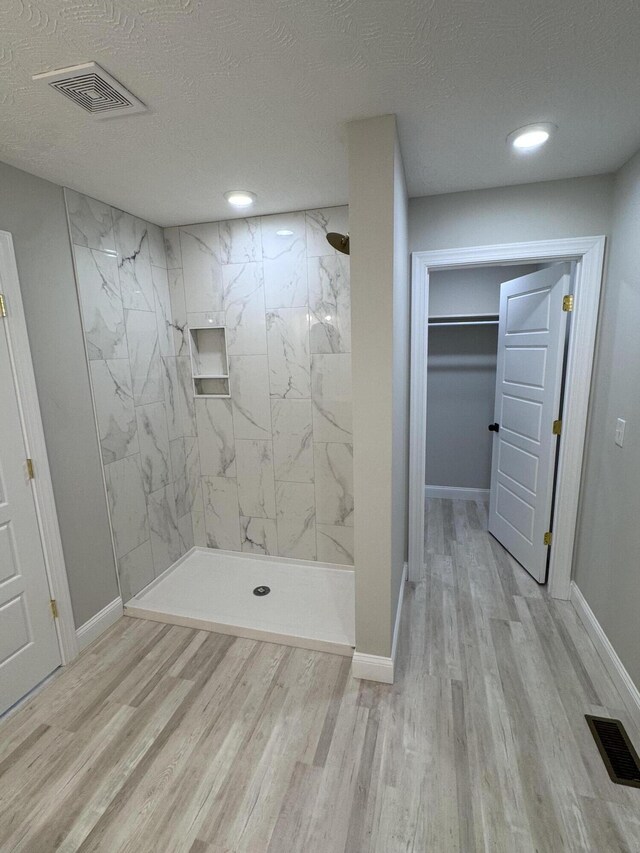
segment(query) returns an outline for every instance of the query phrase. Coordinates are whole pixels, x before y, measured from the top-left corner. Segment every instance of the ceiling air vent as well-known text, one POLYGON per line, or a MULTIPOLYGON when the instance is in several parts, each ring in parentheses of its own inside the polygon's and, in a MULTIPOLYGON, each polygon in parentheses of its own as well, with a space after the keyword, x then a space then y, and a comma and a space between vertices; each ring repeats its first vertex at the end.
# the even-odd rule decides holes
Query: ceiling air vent
POLYGON ((83 64, 34 75, 32 79, 37 82, 43 82, 60 92, 96 118, 104 118, 146 111, 146 106, 122 85, 95 62, 89 62, 83 64))

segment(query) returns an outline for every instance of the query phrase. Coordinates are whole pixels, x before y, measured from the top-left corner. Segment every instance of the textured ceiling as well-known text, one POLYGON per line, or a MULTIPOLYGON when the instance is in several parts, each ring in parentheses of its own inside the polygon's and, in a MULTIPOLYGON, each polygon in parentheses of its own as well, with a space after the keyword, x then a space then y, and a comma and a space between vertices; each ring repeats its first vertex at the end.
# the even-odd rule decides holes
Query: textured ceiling
POLYGON ((604 172, 619 167, 640 145, 640 4, 635 0, 242 0, 0 0, 0 160, 95 196, 164 225, 224 218, 229 213, 221 194, 231 187, 247 188, 258 193, 257 213, 339 204, 348 201, 344 123, 350 119, 396 112, 411 196, 604 172), (32 74, 91 60, 99 62, 151 108, 146 114, 97 122, 59 94, 31 81, 32 74), (503 140, 511 130, 534 120, 555 122, 560 130, 545 151, 524 158, 511 155, 503 140))

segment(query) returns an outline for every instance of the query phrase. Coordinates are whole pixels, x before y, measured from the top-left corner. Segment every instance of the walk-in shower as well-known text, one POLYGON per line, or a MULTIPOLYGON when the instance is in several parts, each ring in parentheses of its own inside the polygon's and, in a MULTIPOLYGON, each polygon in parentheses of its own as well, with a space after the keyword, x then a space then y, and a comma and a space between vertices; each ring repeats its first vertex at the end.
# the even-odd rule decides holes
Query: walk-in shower
POLYGON ((340 207, 163 229, 88 197, 67 191, 66 198, 78 289, 120 587, 126 614, 349 654, 354 643, 353 521, 350 304, 347 209, 340 207))

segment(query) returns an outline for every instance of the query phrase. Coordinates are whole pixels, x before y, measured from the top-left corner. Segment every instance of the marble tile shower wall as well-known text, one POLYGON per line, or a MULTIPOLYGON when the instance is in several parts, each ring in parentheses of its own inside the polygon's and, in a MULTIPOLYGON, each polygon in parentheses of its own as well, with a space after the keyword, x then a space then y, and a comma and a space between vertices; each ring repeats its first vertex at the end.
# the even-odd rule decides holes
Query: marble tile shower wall
POLYGON ((88 197, 65 190, 82 317, 119 575, 124 599, 131 598, 194 544, 192 514, 193 505, 203 508, 189 360, 183 352, 176 352, 165 250, 162 229, 88 197))
POLYGON ((176 362, 188 357, 188 326, 210 323, 226 326, 230 381, 230 399, 197 398, 184 433, 190 486, 199 473, 199 480, 191 495, 194 538, 196 545, 351 565, 353 561, 353 516, 349 257, 334 251, 326 241, 327 231, 347 232, 347 207, 342 207, 164 229, 171 311, 170 327, 176 362))

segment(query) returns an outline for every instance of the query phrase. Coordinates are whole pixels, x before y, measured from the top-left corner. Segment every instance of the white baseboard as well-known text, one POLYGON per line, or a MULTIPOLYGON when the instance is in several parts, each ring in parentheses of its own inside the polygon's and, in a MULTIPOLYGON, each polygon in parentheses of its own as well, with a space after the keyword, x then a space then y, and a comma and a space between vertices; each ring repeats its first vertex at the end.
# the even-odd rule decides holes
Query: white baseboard
POLYGON ((454 500, 488 500, 490 495, 490 489, 480 489, 446 486, 425 485, 425 499, 434 498, 454 500))
POLYGON ((354 678, 390 684, 394 683, 394 660, 390 657, 371 655, 355 651, 352 660, 352 675, 354 678))
POLYGON ((390 684, 394 684, 394 672, 402 610, 405 586, 407 578, 408 566, 405 561, 403 568, 395 619, 392 643, 391 656, 387 657, 361 653, 356 650, 353 655, 352 664, 352 676, 356 678, 390 684))
POLYGON ((606 668, 608 673, 621 695, 626 707, 636 726, 640 731, 640 692, 634 683, 584 596, 573 580, 571 584, 570 599, 606 668))
POLYGON ((120 618, 123 614, 123 604, 122 600, 119 596, 102 609, 76 630, 76 635, 79 651, 81 651, 89 645, 120 618))

